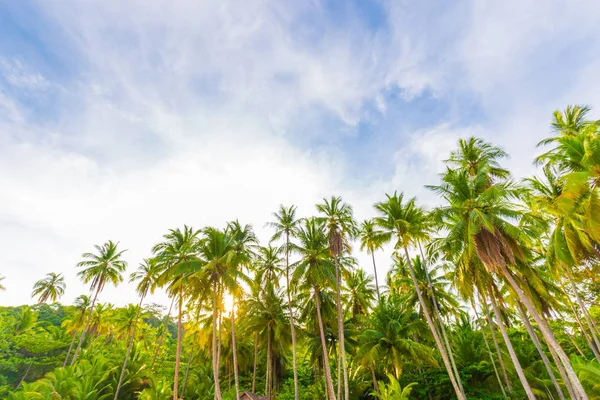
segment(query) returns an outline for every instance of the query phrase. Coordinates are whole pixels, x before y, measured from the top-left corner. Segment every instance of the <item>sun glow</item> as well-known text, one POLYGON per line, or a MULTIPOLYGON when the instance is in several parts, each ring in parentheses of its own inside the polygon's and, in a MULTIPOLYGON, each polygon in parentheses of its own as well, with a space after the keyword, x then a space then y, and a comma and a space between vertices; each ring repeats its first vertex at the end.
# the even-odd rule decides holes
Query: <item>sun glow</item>
POLYGON ((231 315, 233 308, 234 300, 233 302, 233 297, 230 293, 226 293, 223 298, 224 315, 229 316, 231 315))

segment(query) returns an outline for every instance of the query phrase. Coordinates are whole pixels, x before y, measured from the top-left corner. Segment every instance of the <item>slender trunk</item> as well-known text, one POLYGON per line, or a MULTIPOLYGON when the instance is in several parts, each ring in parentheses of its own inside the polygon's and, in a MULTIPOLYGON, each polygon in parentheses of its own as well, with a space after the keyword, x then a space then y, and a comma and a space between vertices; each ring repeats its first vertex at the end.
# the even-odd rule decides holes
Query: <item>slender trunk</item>
POLYGON ((588 397, 583 387, 570 362, 569 358, 556 339, 551 329, 545 320, 540 315, 533 303, 516 282, 506 265, 501 264, 500 267, 504 276, 517 295, 522 304, 524 304, 527 310, 536 322, 548 346, 553 347, 564 366, 566 372, 571 382, 574 391, 578 400, 587 400, 588 397))
POLYGON ((233 294, 232 297, 231 325, 232 337, 233 366, 235 387, 236 395, 236 399, 240 398, 238 370, 237 357, 236 337, 235 330, 235 294, 233 294))
POLYGON ((34 361, 34 359, 32 359, 28 367, 23 376, 19 382, 15 389, 18 389, 25 380, 31 368, 34 361))
POLYGON ((63 369, 67 365, 69 357, 75 342, 77 335, 77 331, 74 331, 73 333, 73 337, 70 344, 65 360, 63 364, 63 369))
POLYGON ((376 393, 380 393, 375 373, 375 370, 372 362, 370 362, 369 365, 372 377, 373 384, 374 390, 376 393))
POLYGON ((380 299, 380 291, 378 283, 378 277, 376 267, 375 259, 374 254, 374 250, 372 249, 370 249, 370 253, 371 251, 373 265, 374 275, 376 286, 377 296, 379 302, 380 299))
POLYGON ((255 387, 257 371, 258 348, 258 332, 255 332, 254 349, 254 362, 253 369, 252 388, 252 392, 255 393, 255 387))
POLYGON ((270 399, 271 391, 271 373, 272 375, 271 368, 271 363, 272 365, 271 358, 272 357, 271 350, 271 329, 269 325, 267 332, 268 337, 267 344, 267 359, 265 383, 265 396, 270 399))
POLYGON ((499 363, 506 383, 508 392, 512 394, 512 388, 503 359, 502 355, 491 318, 487 304, 482 293, 481 296, 481 300, 483 304, 483 309, 484 309, 487 321, 490 328, 492 339, 494 343, 498 358, 499 363))
POLYGON ((588 344, 588 346, 592 351, 597 361, 600 362, 600 353, 594 344, 583 324, 579 316, 577 311, 573 305, 572 303, 571 305, 571 309, 579 326, 583 336, 588 344))
POLYGON ((286 281, 287 285, 286 288, 288 304, 290 325, 291 332, 292 346, 293 365, 294 387, 294 399, 299 400, 299 384, 297 366, 297 348, 295 330, 295 325, 293 312, 291 298, 290 278, 289 263, 289 232, 286 232, 286 281))
POLYGON ((561 400, 564 400, 565 398, 561 388, 556 379, 553 371, 551 365, 547 356, 543 350, 535 332, 522 306, 519 302, 517 309, 518 308, 521 317, 526 329, 543 361, 549 376, 554 386, 557 393, 561 400))
POLYGON ((590 330, 595 345, 597 350, 600 350, 600 341, 597 334, 597 328, 594 321, 589 314, 588 310, 583 301, 576 286, 571 273, 569 269, 567 269, 567 274, 570 282, 577 301, 588 326, 589 332, 590 330))
POLYGON ((319 291, 316 287, 314 290, 314 296, 316 308, 319 327, 322 350, 323 353, 324 371, 326 383, 326 388, 329 400, 336 400, 333 384, 331 376, 331 372, 328 357, 325 337, 322 319, 320 307, 319 291))
POLYGON ((88 316, 86 324, 82 332, 76 349, 70 364, 72 367, 75 363, 84 340, 86 335, 86 332, 89 328, 96 300, 102 286, 102 282, 98 283, 96 291, 90 308, 90 312, 88 316))
MULTIPOLYGON (((341 277, 339 263, 339 258, 336 254, 334 258, 336 271, 336 303, 338 318, 338 340, 339 356, 342 370, 343 378, 345 400, 349 400, 349 396, 348 377, 346 360, 345 349, 344 319, 341 302, 341 277)), ((339 380, 339 371, 340 367, 338 364, 338 382, 339 380)), ((341 393, 339 397, 341 400, 341 393)))
POLYGON ((160 338, 159 339, 154 353, 153 360, 150 367, 152 369, 156 361, 159 351, 164 340, 168 325, 168 320, 171 314, 172 308, 175 300, 175 296, 174 296, 170 305, 168 313, 164 318, 163 331, 160 338))
MULTIPOLYGON (((485 345, 488 352, 489 357, 495 373, 496 378, 504 398, 508 400, 508 398, 498 371, 493 355, 492 351, 489 345, 489 343, 484 331, 484 326, 480 325, 481 330, 485 345)), ((472 302, 472 306, 476 316, 479 321, 480 318, 476 308, 474 300, 472 302)), ((493 332, 493 329, 491 325, 488 320, 488 324, 490 328, 493 332)), ((497 347, 497 342, 496 345, 497 347)))
POLYGON ((536 399, 528 382, 509 338, 496 301, 493 291, 492 287, 490 285, 488 294, 490 298, 493 310, 496 317, 496 322, 500 329, 501 334, 504 340, 508 350, 510 356, 519 378, 527 395, 528 399, 532 400, 536 399))
POLYGON ((142 294, 138 307, 131 334, 129 340, 128 349, 127 347, 125 359, 123 364, 117 387, 115 393, 114 400, 117 400, 123 380, 125 373, 126 368, 128 363, 130 354, 132 349, 135 337, 135 333, 139 317, 141 310, 142 304, 145 294, 142 294))
POLYGON ((192 345, 188 356, 188 360, 184 377, 182 388, 180 392, 180 398, 183 399, 185 391, 187 384, 191 362, 193 357, 193 353, 197 332, 196 332, 192 341, 192 345))
POLYGON ((565 329, 563 331, 565 334, 569 339, 579 354, 580 356, 585 357, 585 355, 581 348, 580 348, 571 334, 565 329))
POLYGON ((179 308, 177 330, 177 341, 176 358, 174 376, 173 395, 173 399, 177 400, 179 376, 179 372, 181 353, 182 329, 182 314, 183 292, 183 285, 180 281, 179 296, 179 308))
POLYGON ((448 356, 440 338, 437 330, 425 303, 415 275, 413 266, 408 252, 408 248, 405 245, 404 249, 410 274, 424 315, 428 324, 441 355, 448 374, 458 399, 461 400, 466 400, 466 396, 460 388, 460 386, 457 382, 458 377, 454 375, 448 356))
POLYGON ((560 361, 555 351, 550 347, 548 348, 556 366, 566 387, 568 392, 571 399, 575 399, 576 397, 575 392, 574 394, 573 388, 564 368, 564 367, 560 361))
POLYGON ((213 318, 212 347, 213 369, 213 374, 215 390, 215 399, 218 400, 222 400, 222 399, 219 381, 218 361, 217 342, 217 326, 218 322, 217 307, 217 281, 216 276, 213 279, 213 318))

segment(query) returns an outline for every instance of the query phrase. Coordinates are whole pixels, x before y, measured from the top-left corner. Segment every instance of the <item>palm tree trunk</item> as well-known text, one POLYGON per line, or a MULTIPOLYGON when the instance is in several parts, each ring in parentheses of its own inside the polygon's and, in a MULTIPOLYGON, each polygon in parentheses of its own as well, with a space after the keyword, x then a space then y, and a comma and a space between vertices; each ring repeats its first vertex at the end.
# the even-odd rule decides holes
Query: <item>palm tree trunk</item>
POLYGON ((370 362, 369 365, 372 377, 373 384, 374 390, 376 393, 380 393, 375 373, 375 370, 372 362, 370 362))
POLYGON ((380 291, 378 281, 378 277, 376 267, 375 259, 374 254, 374 250, 370 248, 371 252, 373 265, 374 275, 376 285, 377 295, 378 301, 380 301, 380 291))
POLYGON ((270 398, 271 393, 270 388, 271 390, 271 373, 272 375, 271 368, 271 363, 272 365, 271 359, 272 355, 271 350, 271 330, 269 325, 267 332, 268 337, 267 344, 267 363, 266 367, 265 388, 265 397, 270 398))
POLYGON ((222 400, 222 398, 219 381, 219 370, 217 344, 217 326, 218 322, 217 307, 217 281, 216 276, 213 279, 213 321, 212 344, 213 372, 214 383, 215 389, 215 400, 222 400))
POLYGON ((333 384, 331 376, 331 372, 327 353, 327 349, 324 331, 321 313, 319 295, 319 291, 316 287, 314 290, 314 296, 316 308, 319 327, 323 355, 324 369, 326 384, 326 388, 329 400, 336 400, 333 384))
POLYGON ((508 392, 512 394, 512 388, 503 359, 502 355, 497 338, 486 301, 482 293, 480 294, 482 305, 483 310, 484 308, 486 319, 490 328, 492 339, 494 343, 497 354, 498 359, 507 387, 508 392))
POLYGON ((535 320, 548 346, 553 348, 561 362, 563 363, 565 370, 571 382, 577 400, 587 400, 588 397, 582 385, 571 364, 568 356, 564 351, 556 339, 551 329, 547 323, 538 312, 533 303, 516 282, 506 265, 502 264, 499 266, 504 276, 517 295, 520 301, 526 308, 529 313, 535 320))
POLYGON ((577 397, 574 392, 573 388, 564 368, 557 355, 555 351, 550 347, 548 348, 556 366, 566 387, 568 392, 571 399, 576 399, 577 397))
MULTIPOLYGON (((347 369, 345 349, 344 319, 341 302, 341 277, 339 263, 339 258, 336 254, 334 258, 336 270, 336 303, 338 318, 338 343, 340 363, 342 368, 345 400, 349 400, 348 374, 347 369)), ((339 364, 338 367, 338 382, 339 378, 339 364)), ((341 393, 339 397, 341 399, 341 393)))
POLYGON ((570 269, 567 269, 567 275, 579 306, 585 319, 594 342, 597 351, 600 350, 600 341, 597 334, 597 328, 593 320, 590 316, 587 308, 584 303, 574 282, 570 269))
POLYGON ((496 318, 496 322, 500 329, 501 334, 504 340, 508 350, 510 356, 519 378, 527 395, 528 399, 532 400, 536 399, 528 382, 513 347, 507 332, 494 295, 491 285, 488 292, 492 305, 493 310, 496 318))
POLYGON ((454 375, 446 350, 441 341, 437 330, 425 303, 415 275, 413 266, 408 252, 408 248, 404 246, 405 254, 410 273, 422 310, 441 355, 448 374, 458 399, 461 400, 466 400, 466 397, 456 380, 461 378, 454 375))
POLYGON ((522 306, 519 302, 518 307, 517 307, 521 316, 523 322, 537 350, 541 357, 550 378, 560 399, 564 400, 565 398, 561 388, 556 379, 548 358, 543 350, 535 332, 522 306))
POLYGON ((182 314, 183 292, 183 285, 180 281, 179 296, 179 308, 177 330, 177 341, 176 358, 174 376, 173 400, 177 400, 179 376, 179 372, 181 353, 182 329, 182 314))
POLYGON ((192 345, 188 356, 188 360, 184 377, 182 388, 180 392, 180 398, 184 399, 184 395, 187 384, 191 362, 193 357, 193 353, 195 342, 197 336, 197 332, 196 332, 192 341, 192 345))
POLYGON ((165 317, 164 320, 163 331, 160 338, 159 339, 155 350, 152 363, 150 367, 152 369, 156 361, 159 351, 164 340, 168 325, 168 320, 171 314, 172 308, 175 300, 175 296, 174 296, 170 305, 168 313, 165 317))
POLYGON ((74 331, 72 340, 69 347, 65 360, 63 364, 63 369, 67 365, 69 357, 75 342, 77 335, 77 331, 74 331))
POLYGON ((117 400, 123 380, 125 373, 126 368, 128 363, 130 354, 132 349, 135 337, 135 333, 138 321, 139 316, 141 311, 142 303, 145 295, 141 295, 140 301, 132 329, 131 335, 130 335, 128 347, 126 351, 126 356, 122 368, 117 387, 115 393, 114 400, 117 400))
POLYGON ((232 297, 231 325, 232 341, 233 363, 234 378, 236 395, 236 399, 240 398, 238 370, 237 357, 236 337, 235 330, 235 294, 233 294, 232 297))
POLYGON ((258 348, 258 332, 255 332, 254 349, 254 362, 253 369, 252 388, 252 392, 255 393, 255 387, 257 371, 258 348))
POLYGON ((588 344, 588 346, 592 351, 597 361, 600 362, 600 353, 593 342, 583 324, 576 309, 572 303, 571 305, 571 309, 576 320, 580 328, 582 334, 588 344))
MULTIPOLYGON (((495 373, 495 375, 504 398, 508 400, 508 398, 498 371, 493 355, 492 351, 489 345, 489 342, 487 338, 483 329, 483 325, 480 324, 481 331, 487 351, 492 365, 495 373)), ((472 299, 472 307, 475 313, 477 320, 481 320, 474 301, 472 299)), ((492 330, 492 327, 488 319, 488 324, 492 330)), ((497 347, 497 342, 496 345, 497 347)))
POLYGON ((286 288, 288 304, 290 325, 291 333, 292 347, 293 365, 294 387, 295 394, 294 397, 295 400, 299 400, 299 386, 297 366, 297 348, 295 330, 295 326, 292 306, 291 297, 290 279, 289 262, 289 232, 286 232, 286 284, 287 284, 286 288))
POLYGON ((91 320, 96 300, 99 293, 102 287, 102 283, 98 281, 97 287, 92 303, 90 307, 90 312, 88 316, 86 324, 82 332, 76 349, 72 360, 71 361, 70 366, 73 366, 75 363, 83 342, 85 338, 86 332, 88 330, 91 320))
POLYGON ((31 361, 28 366, 28 367, 23 376, 19 382, 15 389, 18 389, 25 380, 31 368, 34 361, 33 357, 31 361))

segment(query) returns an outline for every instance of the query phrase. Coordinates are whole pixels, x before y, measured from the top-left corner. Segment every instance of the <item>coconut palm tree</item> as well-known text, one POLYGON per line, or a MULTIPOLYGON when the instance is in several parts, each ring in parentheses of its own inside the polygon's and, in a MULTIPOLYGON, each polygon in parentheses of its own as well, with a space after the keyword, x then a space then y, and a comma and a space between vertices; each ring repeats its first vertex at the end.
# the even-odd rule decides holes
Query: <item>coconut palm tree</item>
POLYGON ((33 291, 31 297, 39 296, 38 301, 39 304, 46 303, 50 299, 54 303, 63 295, 67 284, 64 283, 64 277, 60 276, 63 274, 57 274, 52 272, 47 274, 46 278, 39 280, 34 284, 33 291))
POLYGON ((440 335, 427 307, 419 286, 408 250, 410 246, 416 246, 429 238, 432 227, 426 213, 416 205, 416 199, 412 198, 405 201, 403 194, 394 193, 393 195, 387 195, 387 201, 375 204, 375 207, 379 214, 375 219, 376 223, 385 231, 389 240, 393 240, 395 249, 403 249, 412 281, 425 317, 441 355, 455 391, 459 399, 466 399, 459 377, 453 370, 448 353, 452 349, 446 349, 440 338, 440 335))
POLYGON ((89 296, 85 295, 81 295, 76 298, 74 303, 76 310, 76 312, 70 325, 72 328, 73 333, 73 337, 63 364, 63 367, 66 367, 77 336, 77 330, 82 328, 85 322, 85 315, 90 306, 91 302, 89 296))
POLYGON ((177 400, 181 354, 181 345, 183 337, 182 325, 182 321, 184 294, 184 280, 186 273, 182 271, 181 266, 187 263, 198 259, 198 249, 199 243, 198 236, 200 232, 190 227, 184 225, 184 229, 171 229, 168 233, 163 236, 164 240, 153 247, 152 251, 156 256, 159 268, 163 271, 158 279, 159 283, 169 285, 168 289, 173 296, 177 295, 179 308, 177 328, 177 342, 176 359, 174 375, 173 399, 177 400))
POLYGON ((380 298, 380 291, 379 286, 376 266, 374 254, 375 250, 382 249, 383 245, 386 241, 386 233, 379 229, 375 221, 371 219, 363 221, 358 234, 360 239, 360 248, 363 252, 365 250, 371 254, 373 265, 373 270, 374 274, 378 301, 380 298))
MULTIPOLYGON (((343 252, 350 251, 349 240, 355 236, 357 231, 356 224, 353 218, 352 206, 342 201, 341 197, 332 196, 331 199, 323 199, 324 203, 316 205, 317 209, 320 214, 319 221, 324 224, 327 230, 330 252, 334 260, 336 276, 336 291, 339 350, 339 363, 342 367, 345 400, 349 400, 348 372, 347 369, 344 332, 344 324, 343 311, 341 301, 341 287, 342 285, 339 259, 343 252)), ((338 396, 340 396, 339 389, 340 381, 338 378, 338 396)))
MULTIPOLYGON (((518 269, 528 262, 527 254, 530 239, 526 231, 518 228, 512 221, 520 219, 521 215, 515 204, 509 200, 519 197, 522 192, 509 181, 501 180, 494 182, 491 167, 481 164, 478 170, 471 172, 462 169, 454 170, 449 168, 443 176, 441 186, 429 186, 443 198, 446 204, 435 211, 435 219, 442 228, 448 232, 445 239, 441 239, 441 248, 446 248, 446 253, 461 254, 461 263, 466 265, 473 264, 475 259, 483 265, 488 273, 506 281, 519 300, 538 324, 547 343, 556 353, 563 364, 578 398, 587 399, 585 392, 573 369, 568 357, 556 339, 546 320, 542 318, 530 296, 527 295, 519 283, 518 269)), ((492 296, 492 285, 484 289, 492 296)))
POLYGON ((291 266, 294 270, 291 280, 296 283, 298 290, 311 294, 314 299, 322 351, 326 387, 328 399, 335 400, 336 396, 334 391, 324 329, 320 299, 322 290, 335 286, 335 264, 331 259, 329 247, 329 239, 324 225, 314 218, 308 218, 301 223, 296 232, 297 243, 290 244, 290 249, 301 258, 291 266))
POLYGON ((347 307, 346 313, 349 313, 354 320, 359 316, 367 316, 373 306, 375 299, 376 292, 373 286, 373 281, 361 268, 347 274, 346 283, 346 287, 344 291, 343 301, 347 307))
POLYGON ((286 292, 288 305, 289 319, 292 343, 293 372, 294 378, 294 384, 295 400, 299 400, 299 386, 297 366, 297 349, 294 316, 291 297, 292 297, 290 279, 290 265, 289 261, 290 249, 290 239, 295 235, 299 222, 296 216, 296 206, 287 206, 280 205, 279 211, 272 214, 275 220, 266 224, 275 230, 271 239, 272 243, 274 241, 284 240, 285 263, 286 281, 286 292))
POLYGON ((127 262, 121 259, 122 255, 127 250, 118 250, 118 244, 110 240, 101 246, 95 245, 96 253, 84 253, 82 256, 84 260, 79 262, 77 266, 84 269, 77 274, 82 279, 85 284, 90 283, 90 289, 94 294, 86 324, 82 332, 70 365, 73 366, 76 361, 87 332, 89 328, 96 301, 99 294, 108 282, 115 286, 123 280, 122 273, 127 269, 127 262))
POLYGON ((129 338, 129 342, 118 383, 115 393, 114 400, 117 400, 123 380, 135 338, 135 333, 143 302, 144 299, 148 293, 153 294, 158 285, 158 278, 161 272, 161 266, 156 258, 150 258, 141 263, 136 271, 131 274, 129 281, 132 282, 138 281, 136 289, 137 292, 140 297, 139 305, 135 310, 135 317, 132 323, 132 328, 127 330, 129 338))

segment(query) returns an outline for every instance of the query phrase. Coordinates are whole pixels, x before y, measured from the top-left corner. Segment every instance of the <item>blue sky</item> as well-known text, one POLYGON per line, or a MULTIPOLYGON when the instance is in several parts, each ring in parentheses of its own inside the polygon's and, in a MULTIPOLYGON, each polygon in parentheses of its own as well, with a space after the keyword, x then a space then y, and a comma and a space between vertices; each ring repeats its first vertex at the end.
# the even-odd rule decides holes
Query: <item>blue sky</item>
MULTIPOLYGON (((0 293, 0 304, 27 303, 31 285, 49 271, 63 272, 68 280, 67 303, 86 289, 76 278, 74 265, 82 252, 108 239, 119 240, 126 249, 131 271, 167 229, 188 223, 195 226, 220 225, 233 218, 254 224, 262 239, 270 234, 263 224, 280 203, 296 203, 304 216, 314 213, 314 203, 323 197, 338 193, 354 205, 358 219, 370 217, 373 204, 395 189, 417 197, 429 207, 437 201, 422 185, 435 182, 443 160, 459 138, 475 134, 502 146, 513 156, 507 162, 517 177, 532 173, 536 142, 549 132, 551 112, 572 103, 600 105, 600 3, 592 0, 562 1, 437 1, 423 2, 368 0, 340 1, 193 1, 153 2, 134 0, 126 2, 33 1, 0 3, 0 183, 4 189, 0 195, 0 273, 6 276, 7 291, 0 293)), ((120 304, 134 300, 132 288, 124 285, 117 290, 107 289, 106 297, 120 304)), ((389 253, 378 255, 381 274, 388 268, 389 253)), ((358 256, 368 271, 368 259, 358 256)))

